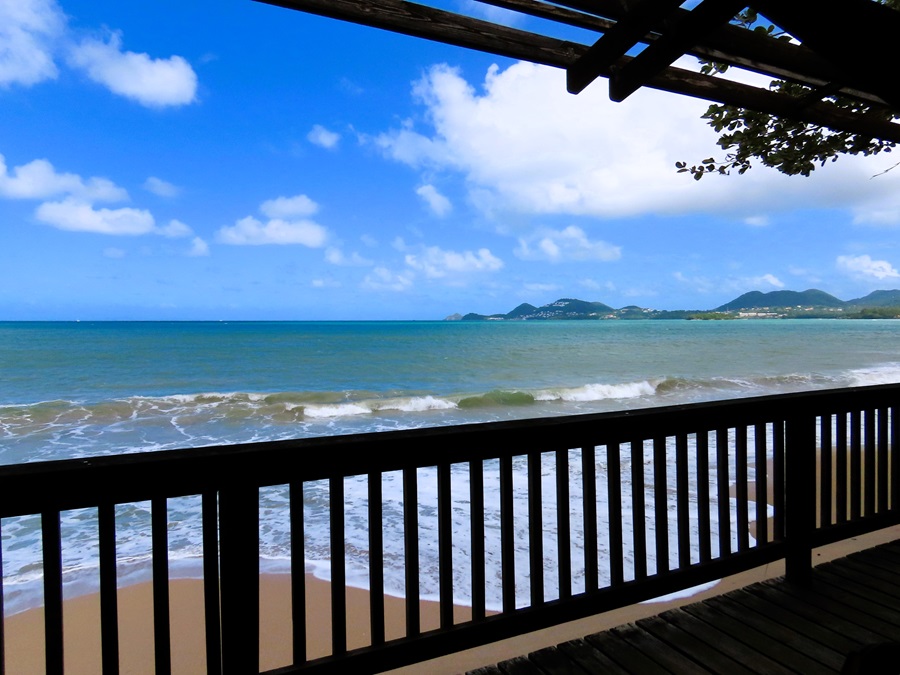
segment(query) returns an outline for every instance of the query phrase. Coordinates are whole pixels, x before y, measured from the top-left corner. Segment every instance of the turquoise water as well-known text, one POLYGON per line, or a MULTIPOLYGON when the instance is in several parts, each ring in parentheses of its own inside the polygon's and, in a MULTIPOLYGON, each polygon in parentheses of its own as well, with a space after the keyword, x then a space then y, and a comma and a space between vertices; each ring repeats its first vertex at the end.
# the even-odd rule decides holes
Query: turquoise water
MULTIPOLYGON (((0 323, 0 464, 129 452, 593 412, 784 392, 900 381, 900 321, 762 320, 709 322, 683 321, 514 322, 154 323, 0 323)), ((40 603, 39 526, 37 517, 2 522, 6 606, 12 611, 40 603)), ((97 572, 93 514, 75 511, 63 517, 67 589, 90 589, 97 572)), ((118 542, 122 583, 149 575, 148 504, 120 505, 118 542)), ((169 501, 172 575, 196 574, 200 546, 195 523, 199 500, 183 499, 169 501)), ((284 490, 272 489, 261 493, 261 554, 267 567, 277 571, 288 566, 284 490)), ((306 502, 307 526, 306 563, 315 573, 328 578, 327 486, 309 485, 306 502)), ((402 540, 400 477, 385 477, 385 560, 403 557, 389 547, 402 540)), ((420 474, 424 597, 436 589, 427 536, 434 477, 425 469, 420 474)), ((365 506, 364 485, 347 479, 348 547, 364 552, 368 537, 353 509, 365 506)), ((365 556, 349 562, 348 577, 353 584, 366 585, 365 556)), ((403 594, 403 575, 385 571, 389 591, 403 594)), ((465 602, 467 573, 461 565, 455 587, 465 602)), ((467 487, 455 483, 461 514, 465 514, 467 487)), ((465 518, 461 516, 455 541, 465 541, 465 518)), ((527 573, 527 551, 517 569, 527 573)), ((554 487, 547 484, 544 495, 551 502, 554 487)), ((494 497, 488 488, 486 504, 493 509, 494 497)), ((573 476, 581 469, 573 454, 573 476)), ((549 533, 555 522, 547 510, 549 533)))

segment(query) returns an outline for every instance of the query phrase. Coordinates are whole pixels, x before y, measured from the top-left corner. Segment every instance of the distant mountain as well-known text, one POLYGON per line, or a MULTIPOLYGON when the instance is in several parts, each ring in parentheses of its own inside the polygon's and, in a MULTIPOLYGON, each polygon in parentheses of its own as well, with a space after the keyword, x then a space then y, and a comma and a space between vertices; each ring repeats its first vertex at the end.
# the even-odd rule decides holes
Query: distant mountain
POLYGON ((818 289, 809 289, 801 292, 786 290, 768 292, 752 291, 708 312, 693 310, 661 311, 630 305, 617 310, 601 302, 590 302, 572 298, 563 298, 540 307, 527 303, 521 304, 506 314, 485 315, 470 313, 461 317, 457 313, 446 320, 481 321, 529 320, 661 319, 728 318, 741 318, 738 313, 749 312, 765 317, 836 318, 891 318, 895 314, 888 311, 888 317, 882 309, 875 312, 874 308, 900 308, 900 290, 877 290, 862 298, 845 301, 818 289), (873 308, 874 313, 860 311, 873 308))
POLYGON ((525 302, 506 314, 482 315, 471 313, 463 316, 462 321, 507 320, 562 320, 595 319, 614 311, 612 307, 599 302, 591 302, 569 298, 564 298, 538 308, 525 302))
POLYGON ((877 290, 863 297, 848 301, 847 305, 858 307, 900 307, 900 290, 895 289, 893 290, 877 290))
POLYGON ((806 307, 844 307, 845 302, 823 291, 816 289, 810 289, 802 292, 782 290, 765 293, 754 291, 746 293, 728 303, 718 307, 713 311, 722 312, 769 308, 806 307))

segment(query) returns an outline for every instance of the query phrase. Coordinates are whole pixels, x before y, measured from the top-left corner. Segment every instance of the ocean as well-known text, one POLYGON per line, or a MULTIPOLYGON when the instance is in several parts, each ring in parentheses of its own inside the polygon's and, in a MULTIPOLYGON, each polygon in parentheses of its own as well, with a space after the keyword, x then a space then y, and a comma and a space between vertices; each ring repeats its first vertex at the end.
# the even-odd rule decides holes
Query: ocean
MULTIPOLYGON (((0 464, 4 464, 248 442, 587 413, 797 391, 900 381, 900 322, 849 320, 749 320, 735 321, 408 322, 134 322, 0 323, 0 464)), ((7 613, 41 604, 39 517, 2 520, 4 591, 7 613)), ((62 514, 66 597, 96 588, 96 513, 86 510, 62 514)), ((117 507, 120 585, 149 578, 149 502, 117 507)), ((181 498, 169 502, 170 567, 172 576, 199 576, 198 498, 181 498)), ((265 488, 260 494, 262 570, 276 572, 289 570, 285 488, 265 488)), ((399 474, 384 476, 386 585, 389 592, 403 595, 402 550, 402 493, 399 474)), ((312 483, 305 488, 306 570, 328 579, 327 484, 312 483)), ((366 586, 365 482, 347 478, 347 538, 349 583, 366 586)), ((437 596, 436 549, 430 545, 435 487, 434 471, 422 469, 420 473, 421 596, 437 596)), ((454 480, 455 540, 464 559, 468 493, 461 470, 454 480)), ((461 564, 453 585, 460 603, 469 598, 467 569, 461 564)), ((496 509, 496 491, 488 465, 485 508, 496 509)), ((554 552, 553 514, 547 512, 545 551, 554 552)), ((527 576, 527 552, 521 551, 517 569, 527 576)), ((527 513, 523 491, 518 491, 515 509, 527 513)), ((488 605, 499 605, 499 596, 489 587, 488 605)), ((553 501, 553 485, 547 481, 544 502, 553 501)), ((600 494, 600 526, 606 510, 600 494)), ((548 575, 548 598, 555 592, 548 575)), ((573 454, 572 472, 581 470, 573 454)))

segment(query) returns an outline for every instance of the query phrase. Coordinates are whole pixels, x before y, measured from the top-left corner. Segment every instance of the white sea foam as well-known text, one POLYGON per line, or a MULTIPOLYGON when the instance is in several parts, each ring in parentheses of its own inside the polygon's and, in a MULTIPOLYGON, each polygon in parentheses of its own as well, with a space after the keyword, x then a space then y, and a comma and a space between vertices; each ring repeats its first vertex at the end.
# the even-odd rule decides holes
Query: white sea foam
POLYGON ((406 412, 422 412, 430 410, 443 410, 454 409, 458 407, 455 402, 445 399, 432 396, 427 396, 388 400, 374 405, 377 410, 396 410, 406 412))
POLYGON ((862 386, 882 384, 888 384, 900 382, 900 363, 891 363, 873 368, 869 368, 857 369, 850 371, 849 376, 850 386, 862 386))
POLYGON ((553 389, 544 390, 535 394, 535 400, 542 401, 552 401, 581 402, 598 401, 610 399, 627 399, 654 395, 659 382, 652 382, 645 380, 635 382, 616 384, 610 384, 594 383, 575 388, 553 389))
POLYGON ((372 413, 372 408, 358 403, 345 403, 343 404, 315 405, 308 405, 304 407, 304 415, 311 418, 328 418, 368 414, 372 413))

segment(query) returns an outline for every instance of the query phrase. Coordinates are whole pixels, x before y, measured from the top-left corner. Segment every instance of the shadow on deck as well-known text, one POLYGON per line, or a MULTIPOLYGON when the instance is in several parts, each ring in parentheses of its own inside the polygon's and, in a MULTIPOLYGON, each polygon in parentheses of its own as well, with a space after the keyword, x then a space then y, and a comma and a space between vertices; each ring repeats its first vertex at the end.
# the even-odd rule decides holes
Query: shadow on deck
POLYGON ((629 624, 550 647, 491 666, 470 671, 468 675, 583 675, 587 673, 748 673, 840 673, 848 656, 870 645, 900 641, 900 540, 870 549, 816 567, 808 586, 787 583, 783 578, 766 581, 629 624))

